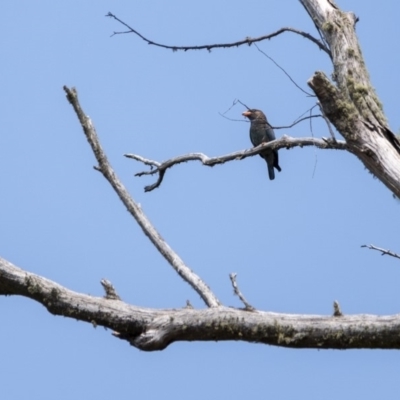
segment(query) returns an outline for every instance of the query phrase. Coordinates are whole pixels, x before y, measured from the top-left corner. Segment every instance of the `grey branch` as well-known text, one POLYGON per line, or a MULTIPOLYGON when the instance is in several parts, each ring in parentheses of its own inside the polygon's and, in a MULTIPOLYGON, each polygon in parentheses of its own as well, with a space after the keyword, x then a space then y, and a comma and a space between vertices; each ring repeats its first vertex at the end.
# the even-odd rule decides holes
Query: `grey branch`
POLYGON ((240 299, 245 306, 245 309, 248 311, 253 311, 256 309, 248 303, 239 289, 236 279, 237 274, 236 273, 232 273, 229 275, 234 291, 234 292, 240 299))
POLYGON ((336 301, 334 301, 333 305, 334 311, 333 316, 336 317, 342 317, 343 315, 343 314, 340 307, 339 303, 336 301))
POLYGON ((218 164, 222 164, 229 161, 238 160, 257 155, 266 148, 278 149, 283 148, 289 149, 294 147, 315 146, 321 149, 327 149, 346 150, 348 145, 343 141, 333 141, 332 139, 324 138, 319 139, 310 137, 306 138, 295 138, 284 135, 282 138, 263 144, 257 147, 220 156, 210 157, 202 153, 192 153, 172 158, 161 163, 156 161, 147 159, 135 154, 125 154, 125 157, 133 159, 152 167, 149 171, 136 172, 135 176, 151 175, 158 174, 158 178, 155 183, 144 188, 145 192, 151 191, 160 186, 163 180, 166 170, 177 164, 189 161, 198 160, 204 165, 212 167, 218 164))
POLYGON ((105 297, 106 299, 117 300, 121 300, 120 296, 119 296, 111 282, 105 279, 102 279, 100 282, 104 289, 106 294, 105 293, 105 297))
POLYGON ((331 52, 325 44, 308 33, 291 27, 284 27, 270 34, 255 38, 246 37, 244 40, 228 43, 224 43, 192 46, 178 46, 161 44, 148 39, 141 34, 126 23, 121 20, 113 14, 110 11, 106 16, 114 19, 127 28, 129 31, 118 32, 114 32, 113 35, 134 33, 149 45, 153 45, 159 47, 175 51, 202 50, 206 50, 210 51, 215 48, 225 48, 238 47, 242 45, 250 45, 253 43, 271 39, 285 32, 291 32, 299 35, 309 40, 318 46, 321 50, 325 51, 331 58, 331 52))
POLYGON ((381 255, 389 255, 395 258, 396 258, 400 259, 400 255, 391 251, 392 250, 388 250, 381 248, 377 247, 373 245, 363 245, 360 247, 365 248, 366 248, 374 250, 381 252, 381 255))
POLYGON ((112 187, 129 212, 134 218, 146 235, 161 254, 181 277, 195 290, 209 307, 217 307, 221 304, 208 286, 194 273, 172 249, 162 237, 155 228, 144 213, 141 208, 133 199, 112 168, 101 146, 95 129, 90 118, 83 112, 78 99, 77 91, 64 86, 64 90, 67 94, 67 98, 71 104, 77 116, 98 163, 96 169, 100 171, 112 187))
POLYGON ((47 279, 23 270, 0 258, 0 295, 20 295, 34 300, 43 305, 50 313, 90 323, 96 326, 103 326, 114 331, 113 335, 128 342, 139 349, 149 351, 160 350, 177 341, 241 341, 293 348, 344 349, 374 348, 379 349, 400 349, 400 314, 385 316, 363 315, 346 315, 339 318, 333 316, 285 314, 259 311, 248 311, 220 306, 204 309, 192 309, 188 308, 160 310, 133 306, 118 300, 114 300, 77 293, 47 279))

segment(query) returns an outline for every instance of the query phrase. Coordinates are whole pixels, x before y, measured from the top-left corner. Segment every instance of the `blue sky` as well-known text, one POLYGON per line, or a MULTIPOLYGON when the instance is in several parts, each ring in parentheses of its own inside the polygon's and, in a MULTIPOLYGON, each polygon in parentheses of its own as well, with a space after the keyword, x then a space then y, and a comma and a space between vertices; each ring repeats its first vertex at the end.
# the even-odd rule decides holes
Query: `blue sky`
MULTIPOLYGON (((333 300, 338 300, 344 313, 398 314, 400 262, 359 247, 370 243, 399 252, 400 202, 349 153, 308 148, 279 151, 282 171, 271 183, 264 162, 258 156, 208 169, 195 162, 177 166, 168 172, 160 189, 144 194, 143 187, 155 179, 133 177, 143 166, 122 156, 130 152, 160 161, 189 151, 218 155, 250 147, 248 124, 241 118, 242 106, 234 106, 227 115, 238 122, 230 121, 218 115, 230 107, 234 99, 264 110, 273 126, 287 125, 316 103, 294 87, 284 74, 254 47, 208 51, 178 53, 149 46, 133 35, 109 36, 123 27, 104 17, 109 10, 152 40, 180 46, 234 41, 266 34, 287 25, 316 34, 313 25, 298 1, 155 1, 37 2, 5 0, 0 27, 2 132, 0 136, 1 226, 2 256, 20 267, 53 280, 73 290, 102 297, 101 278, 110 279, 125 302, 145 307, 176 308, 184 306, 187 299, 196 307, 204 307, 197 294, 173 272, 136 225, 101 175, 92 169, 95 162, 77 120, 61 89, 65 85, 77 87, 84 110, 92 119, 112 165, 161 234, 193 270, 207 282, 225 305, 242 306, 232 292, 228 274, 236 271, 241 290, 253 306, 264 311, 331 315, 333 300)), ((144 353, 112 337, 110 331, 72 320, 50 315, 42 306, 21 297, 0 298, 1 323, 0 338, 0 371, 2 392, 9 399, 133 398, 277 398, 281 399, 398 398, 398 353, 393 351, 336 351, 292 350, 245 343, 175 343, 162 352, 144 353)), ((338 1, 340 8, 353 11, 361 18, 356 28, 368 69, 393 131, 399 131, 398 98, 400 53, 397 49, 400 28, 396 18, 400 8, 395 0, 380 2, 338 1)), ((258 45, 285 68, 302 88, 315 70, 332 71, 328 57, 309 41, 289 33, 258 45)), ((320 120, 287 129, 275 131, 277 135, 328 137, 326 126, 320 120)))

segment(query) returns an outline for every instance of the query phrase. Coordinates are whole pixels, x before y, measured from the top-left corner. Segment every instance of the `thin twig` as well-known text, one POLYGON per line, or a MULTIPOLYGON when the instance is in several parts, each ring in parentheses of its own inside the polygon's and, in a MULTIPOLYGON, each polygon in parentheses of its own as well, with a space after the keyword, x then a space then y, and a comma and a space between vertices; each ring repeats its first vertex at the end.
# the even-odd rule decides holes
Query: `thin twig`
POLYGON ((291 128, 299 123, 308 119, 317 118, 319 118, 323 116, 319 114, 315 114, 317 115, 312 115, 298 119, 291 124, 286 126, 280 126, 276 127, 274 126, 271 128, 276 129, 286 129, 291 128))
MULTIPOLYGON (((239 151, 222 156, 210 157, 202 153, 191 153, 173 158, 160 163, 155 161, 151 162, 154 165, 159 164, 159 166, 149 171, 144 171, 134 174, 138 176, 159 174, 157 181, 153 184, 149 185, 144 188, 145 192, 150 192, 161 185, 166 170, 177 164, 189 161, 197 160, 201 161, 203 165, 212 166, 230 161, 243 159, 260 153, 267 148, 277 149, 310 146, 315 146, 322 149, 327 149, 346 150, 347 148, 346 142, 342 141, 337 141, 335 144, 332 140, 323 138, 322 139, 308 138, 293 138, 285 135, 281 138, 250 149, 239 151)), ((125 157, 133 159, 142 163, 143 157, 135 154, 125 154, 125 157)), ((146 159, 144 160, 151 161, 146 159)))
POLYGON ((223 113, 221 114, 220 112, 220 115, 224 116, 227 113, 235 106, 236 106, 237 103, 239 103, 245 107, 247 108, 245 109, 251 109, 248 106, 238 99, 234 99, 234 100, 231 106, 223 113))
POLYGON ((377 247, 373 245, 363 245, 360 247, 365 248, 366 248, 378 251, 382 253, 381 255, 389 255, 396 258, 400 259, 400 255, 391 251, 392 250, 388 250, 381 248, 377 247))
POLYGON ((283 71, 283 72, 296 87, 308 96, 311 97, 315 97, 317 96, 310 93, 305 90, 294 81, 294 80, 284 68, 282 67, 271 57, 258 47, 257 44, 254 44, 254 45, 260 53, 261 53, 276 65, 279 69, 283 71))
POLYGON ((256 309, 248 303, 241 292, 240 291, 236 281, 236 278, 237 274, 236 273, 232 273, 229 275, 234 291, 234 292, 240 299, 245 306, 245 309, 248 311, 253 311, 256 309))
MULTIPOLYGON (((85 114, 80 105, 76 89, 64 86, 64 90, 67 94, 67 98, 73 107, 83 129, 86 137, 98 162, 98 169, 113 188, 127 209, 142 229, 144 233, 162 255, 174 269, 200 296, 208 307, 217 307, 221 305, 219 301, 210 289, 183 261, 171 248, 158 232, 148 219, 138 204, 133 199, 112 168, 101 146, 95 129, 89 117, 85 114)), ((142 158, 140 161, 146 164, 157 165, 157 162, 146 162, 142 158)))
POLYGON ((343 314, 340 307, 339 303, 336 301, 334 301, 333 305, 334 311, 333 316, 336 317, 342 317, 343 315, 343 314))
POLYGON ((318 107, 319 106, 322 116, 322 117, 325 121, 328 127, 328 129, 331 135, 333 141, 336 141, 336 138, 330 122, 325 113, 320 102, 317 102, 318 107))
MULTIPOLYGON (((314 147, 315 161, 312 175, 312 179, 314 178, 317 166, 318 160, 318 156, 316 151, 314 147)), ((312 120, 311 118, 314 106, 313 108, 312 108, 309 110, 310 114, 310 131, 313 138, 314 138, 314 136, 312 124, 312 120)))
POLYGON ((186 306, 183 308, 190 309, 194 309, 194 308, 190 301, 188 300, 186 300, 186 306))
MULTIPOLYGON (((221 113, 219 112, 220 115, 225 118, 229 120, 233 120, 233 119, 226 117, 225 114, 227 114, 232 108, 236 106, 237 103, 239 103, 243 105, 246 109, 250 109, 250 108, 238 99, 234 99, 233 103, 232 104, 225 112, 221 113)), ((243 120, 235 120, 238 121, 245 122, 244 118, 243 120)))
POLYGON ((238 102, 240 102, 240 100, 236 99, 235 98, 231 106, 224 112, 223 113, 219 112, 219 113, 221 116, 225 116, 225 114, 229 112, 233 107, 235 107, 238 102))
POLYGON ((106 293, 105 298, 111 300, 121 300, 120 296, 119 296, 111 282, 105 279, 102 279, 100 282, 104 289, 106 293))
POLYGON ((159 167, 160 165, 160 163, 156 161, 147 159, 143 157, 139 156, 136 156, 137 161, 139 161, 146 165, 148 165, 152 168, 155 167, 159 167))
POLYGON ((182 51, 195 50, 206 50, 210 51, 214 48, 226 48, 237 47, 245 44, 250 45, 257 42, 270 39, 285 32, 291 32, 299 35, 311 41, 324 51, 331 57, 331 52, 322 42, 314 37, 310 34, 294 28, 286 27, 280 29, 270 34, 255 38, 247 37, 243 40, 230 43, 193 46, 174 46, 161 44, 148 39, 141 34, 126 23, 121 20, 113 14, 110 11, 106 16, 114 19, 120 23, 128 29, 128 31, 118 32, 114 32, 112 36, 122 34, 134 33, 147 43, 147 44, 175 51, 182 50, 182 51))
MULTIPOLYGON (((304 112, 296 119, 295 120, 294 122, 296 122, 303 119, 302 117, 307 114, 308 114, 309 112, 310 116, 312 115, 311 111, 316 107, 318 106, 316 104, 304 112)), ((306 118, 310 118, 310 117, 306 117, 306 118)))
MULTIPOLYGON (((301 122, 312 118, 319 118, 323 116, 320 114, 315 114, 317 115, 312 115, 295 120, 292 124, 284 126, 270 126, 275 130, 283 129, 287 129, 291 128, 301 122)), ((249 121, 244 119, 236 119, 230 118, 224 115, 226 113, 219 113, 221 112, 217 113, 222 117, 228 120, 235 122, 242 122, 249 123, 249 121)), ((229 111, 228 109, 226 112, 229 111)))

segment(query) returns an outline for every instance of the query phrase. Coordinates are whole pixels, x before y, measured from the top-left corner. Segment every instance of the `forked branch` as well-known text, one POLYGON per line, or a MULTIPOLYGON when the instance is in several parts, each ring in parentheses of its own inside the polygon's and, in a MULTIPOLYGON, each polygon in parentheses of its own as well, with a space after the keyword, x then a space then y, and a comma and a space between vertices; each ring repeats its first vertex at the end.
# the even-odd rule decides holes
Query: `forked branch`
POLYGON ((146 186, 144 190, 147 192, 159 187, 163 180, 166 170, 177 164, 189 161, 198 160, 204 165, 210 167, 227 162, 235 160, 239 160, 259 154, 266 148, 270 148, 274 149, 310 146, 315 146, 322 149, 327 149, 346 150, 348 145, 343 141, 334 141, 331 139, 321 138, 323 139, 310 138, 293 138, 285 135, 281 138, 261 145, 257 147, 246 150, 239 151, 225 155, 213 157, 209 157, 202 153, 192 153, 172 158, 161 163, 153 160, 147 159, 135 154, 125 154, 126 157, 133 159, 151 167, 150 170, 136 173, 135 176, 151 175, 158 174, 158 179, 154 184, 146 186))

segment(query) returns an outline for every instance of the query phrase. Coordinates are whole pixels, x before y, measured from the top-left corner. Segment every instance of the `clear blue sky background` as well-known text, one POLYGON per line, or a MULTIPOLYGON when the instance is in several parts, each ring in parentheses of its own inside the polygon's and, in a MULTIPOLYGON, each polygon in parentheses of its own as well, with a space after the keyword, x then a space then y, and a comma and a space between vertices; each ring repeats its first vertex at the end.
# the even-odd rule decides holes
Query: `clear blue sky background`
MULTIPOLYGON (((155 179, 133 177, 143 166, 122 156, 129 151, 158 161, 193 151, 219 155, 250 147, 247 122, 233 122, 219 116, 237 99, 265 111, 274 126, 287 125, 316 103, 294 87, 284 74, 254 47, 180 53, 151 47, 134 35, 109 36, 122 28, 116 21, 103 17, 109 10, 153 40, 176 45, 191 45, 233 41, 265 34, 287 25, 318 34, 299 2, 286 0, 124 1, 68 2, 7 0, 3 2, 0 29, 1 66, 0 205, 1 255, 20 267, 46 277, 76 291, 102 297, 101 278, 109 278, 125 301, 142 307, 179 308, 189 299, 195 307, 204 307, 197 294, 173 272, 136 225, 101 175, 93 170, 94 158, 61 86, 77 86, 85 112, 92 118, 113 166, 165 239, 208 284, 225 305, 242 306, 232 292, 228 273, 238 272, 238 283, 250 302, 260 310, 290 313, 331 315, 333 301, 338 299, 345 313, 394 314, 400 312, 400 262, 359 247, 369 243, 399 251, 400 202, 349 153, 308 148, 280 151, 282 171, 273 182, 268 180, 265 163, 258 156, 207 169, 194 161, 169 170, 160 189, 144 194, 143 187, 155 179)), ((338 351, 292 350, 245 343, 175 343, 162 352, 144 353, 112 337, 110 331, 73 320, 50 315, 42 306, 24 298, 2 297, 0 301, 0 382, 3 399, 157 399, 272 398, 279 399, 398 398, 399 353, 395 351, 338 351)), ((341 0, 339 6, 360 16, 357 31, 372 81, 383 103, 393 131, 399 129, 398 99, 400 54, 397 43, 400 34, 398 1, 388 0, 381 3, 341 0)), ((315 70, 333 71, 327 56, 309 41, 289 33, 260 44, 260 48, 282 65, 302 87, 315 70)), ((325 124, 314 120, 311 132, 309 123, 275 132, 279 135, 328 137, 325 124)), ((227 115, 240 121, 243 107, 237 104, 227 115)))

